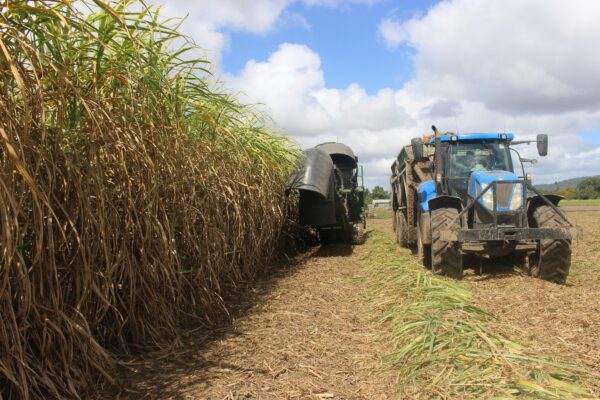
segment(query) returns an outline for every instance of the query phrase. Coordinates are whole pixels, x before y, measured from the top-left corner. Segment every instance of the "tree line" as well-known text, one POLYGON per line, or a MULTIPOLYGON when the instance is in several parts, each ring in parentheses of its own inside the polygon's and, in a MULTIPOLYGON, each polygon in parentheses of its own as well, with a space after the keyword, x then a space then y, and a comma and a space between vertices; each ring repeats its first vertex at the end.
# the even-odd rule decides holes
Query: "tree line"
POLYGON ((380 186, 376 185, 372 190, 366 189, 365 192, 365 198, 366 204, 370 204, 374 201, 372 200, 383 199, 390 199, 391 197, 391 192, 387 190, 380 186))
POLYGON ((554 193, 565 197, 569 199, 600 199, 600 177, 590 177, 583 180, 574 188, 567 188, 556 190, 554 193))

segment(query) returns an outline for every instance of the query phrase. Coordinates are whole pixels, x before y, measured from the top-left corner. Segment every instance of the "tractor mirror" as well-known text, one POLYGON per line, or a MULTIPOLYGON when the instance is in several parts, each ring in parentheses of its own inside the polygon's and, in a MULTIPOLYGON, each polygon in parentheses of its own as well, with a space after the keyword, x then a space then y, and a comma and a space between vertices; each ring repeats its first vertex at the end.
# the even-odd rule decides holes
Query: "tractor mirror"
POLYGON ((424 154, 423 147, 423 140, 420 138, 414 138, 411 140, 411 144, 414 158, 415 161, 418 161, 423 158, 423 152, 424 154))
POLYGON ((538 134, 537 137, 537 144, 538 152, 540 156, 546 156, 548 152, 548 136, 545 134, 538 134))

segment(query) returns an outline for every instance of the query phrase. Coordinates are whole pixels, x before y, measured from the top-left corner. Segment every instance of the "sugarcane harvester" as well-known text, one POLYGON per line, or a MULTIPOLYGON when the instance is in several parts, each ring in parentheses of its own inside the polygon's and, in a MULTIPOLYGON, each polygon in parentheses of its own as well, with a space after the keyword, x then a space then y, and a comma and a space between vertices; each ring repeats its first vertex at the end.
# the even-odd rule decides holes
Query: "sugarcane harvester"
POLYGON ((358 164, 358 158, 349 147, 341 143, 324 143, 303 151, 299 166, 292 177, 292 186, 299 191, 299 221, 302 226, 316 230, 321 243, 340 242, 359 244, 364 243, 364 230, 366 226, 365 212, 365 196, 364 185, 358 180, 362 178, 362 170, 358 164))
POLYGON ((536 142, 539 156, 547 156, 548 135, 538 135, 536 141, 515 141, 512 133, 491 133, 467 134, 441 133, 433 126, 434 135, 412 139, 411 144, 404 147, 391 167, 392 204, 394 212, 394 228, 398 244, 405 247, 416 247, 419 260, 434 273, 461 279, 463 275, 463 268, 471 263, 480 265, 483 259, 503 258, 509 259, 529 272, 532 276, 558 283, 564 283, 569 273, 571 262, 571 241, 582 237, 581 228, 575 226, 558 206, 562 196, 541 194, 531 184, 530 175, 525 173, 523 162, 538 162, 521 158, 514 145, 536 142), (511 154, 516 154, 522 176, 517 176, 511 154))

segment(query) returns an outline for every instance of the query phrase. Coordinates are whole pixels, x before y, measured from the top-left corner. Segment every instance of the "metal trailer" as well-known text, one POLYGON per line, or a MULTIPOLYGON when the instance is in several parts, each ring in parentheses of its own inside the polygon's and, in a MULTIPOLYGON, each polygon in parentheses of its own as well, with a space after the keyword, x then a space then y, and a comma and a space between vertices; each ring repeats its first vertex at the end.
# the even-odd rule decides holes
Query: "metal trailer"
POLYGON ((548 136, 539 134, 536 141, 515 141, 512 133, 455 134, 450 132, 440 134, 433 125, 434 135, 412 139, 411 144, 404 147, 391 167, 392 206, 394 211, 394 229, 398 243, 405 247, 416 247, 419 260, 435 273, 461 279, 465 265, 481 267, 482 259, 503 257, 527 270, 532 276, 560 283, 566 282, 571 263, 571 240, 582 238, 582 230, 573 224, 558 205, 562 197, 555 195, 543 195, 532 186, 530 175, 525 173, 523 162, 534 163, 538 161, 521 158, 514 145, 537 142, 539 156, 547 156, 548 136), (521 177, 514 172, 513 153, 520 164, 521 177))
POLYGON ((364 230, 366 226, 366 221, 364 213, 364 187, 362 181, 362 169, 358 164, 358 159, 349 147, 341 143, 324 143, 312 148, 305 150, 298 170, 293 176, 293 187, 299 190, 299 216, 300 224, 306 227, 316 228, 322 243, 341 241, 357 244, 364 243, 364 230))

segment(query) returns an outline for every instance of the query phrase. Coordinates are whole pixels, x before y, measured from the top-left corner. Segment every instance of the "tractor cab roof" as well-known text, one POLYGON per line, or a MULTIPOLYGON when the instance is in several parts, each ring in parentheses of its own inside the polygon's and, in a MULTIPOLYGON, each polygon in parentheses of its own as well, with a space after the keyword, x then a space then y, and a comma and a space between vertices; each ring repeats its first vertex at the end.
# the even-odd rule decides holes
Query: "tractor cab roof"
MULTIPOLYGON (((459 134, 455 134, 445 133, 440 136, 440 140, 443 142, 460 141, 483 140, 507 140, 509 141, 514 139, 514 133, 481 133, 459 134)), ((424 142, 435 142, 435 137, 430 136, 426 138, 425 137, 424 142)))

